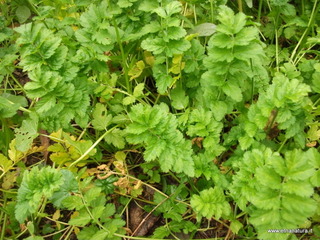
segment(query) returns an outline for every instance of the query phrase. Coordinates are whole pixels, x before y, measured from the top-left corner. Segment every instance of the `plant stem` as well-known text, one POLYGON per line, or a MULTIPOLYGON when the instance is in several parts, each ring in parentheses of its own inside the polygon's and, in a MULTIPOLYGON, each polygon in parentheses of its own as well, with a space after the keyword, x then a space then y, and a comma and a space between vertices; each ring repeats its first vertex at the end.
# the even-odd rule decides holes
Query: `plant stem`
POLYGON ((243 12, 242 1, 243 0, 237 0, 239 12, 243 12))
POLYGON ((312 11, 308 24, 308 25, 304 32, 299 41, 295 47, 291 55, 290 60, 292 62, 296 64, 297 57, 293 60, 297 53, 298 49, 303 47, 303 43, 305 42, 307 36, 310 31, 313 24, 315 20, 316 14, 319 10, 319 8, 320 4, 316 4, 318 3, 318 0, 315 0, 312 11))
POLYGON ((114 18, 113 20, 113 23, 115 30, 117 38, 117 41, 120 49, 122 60, 122 65, 124 72, 125 80, 126 84, 127 92, 131 94, 132 92, 132 91, 129 79, 128 72, 128 68, 126 60, 126 56, 123 47, 122 42, 120 36, 119 30, 116 22, 114 18))
POLYGON ((257 19, 260 24, 261 21, 261 14, 262 8, 263 0, 261 0, 259 1, 258 14, 257 19))
POLYGON ((113 127, 108 130, 102 135, 101 135, 99 139, 97 139, 95 143, 84 153, 76 160, 72 163, 70 164, 68 168, 70 169, 73 166, 77 164, 87 156, 100 142, 101 141, 102 141, 105 136, 112 131, 117 127, 119 126, 117 125, 113 127))

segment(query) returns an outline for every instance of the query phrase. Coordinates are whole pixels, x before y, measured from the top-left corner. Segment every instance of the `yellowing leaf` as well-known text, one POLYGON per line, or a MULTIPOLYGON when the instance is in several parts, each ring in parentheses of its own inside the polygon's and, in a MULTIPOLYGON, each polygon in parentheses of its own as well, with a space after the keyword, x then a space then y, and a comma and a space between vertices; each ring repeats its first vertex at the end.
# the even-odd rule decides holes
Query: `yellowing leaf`
POLYGON ((175 55, 173 59, 172 60, 172 66, 169 70, 169 72, 173 73, 174 74, 180 74, 182 70, 183 70, 185 66, 185 62, 182 62, 182 56, 181 54, 179 55, 175 55))
POLYGON ((124 162, 126 158, 126 156, 125 152, 121 151, 117 151, 119 152, 116 152, 115 156, 116 160, 124 162))
POLYGON ((13 162, 7 158, 7 157, 0 153, 0 170, 5 173, 6 172, 10 170, 13 164, 13 162))
POLYGON ((129 71, 128 74, 130 77, 131 75, 130 80, 132 80, 139 77, 142 73, 145 67, 145 65, 143 61, 142 60, 138 61, 129 71))
POLYGON ((15 171, 11 171, 6 173, 3 179, 2 188, 6 190, 7 190, 11 189, 14 185, 15 181, 16 183, 17 173, 15 171))
POLYGON ((155 59, 153 55, 148 51, 144 51, 144 58, 146 63, 152 67, 154 65, 155 61, 155 59))
POLYGON ((10 143, 9 148, 10 146, 10 148, 8 152, 9 157, 12 161, 16 163, 25 157, 25 153, 22 152, 16 149, 16 139, 13 139, 10 143))
POLYGON ((136 100, 137 99, 133 96, 128 96, 123 99, 123 104, 125 105, 129 105, 135 102, 136 100))

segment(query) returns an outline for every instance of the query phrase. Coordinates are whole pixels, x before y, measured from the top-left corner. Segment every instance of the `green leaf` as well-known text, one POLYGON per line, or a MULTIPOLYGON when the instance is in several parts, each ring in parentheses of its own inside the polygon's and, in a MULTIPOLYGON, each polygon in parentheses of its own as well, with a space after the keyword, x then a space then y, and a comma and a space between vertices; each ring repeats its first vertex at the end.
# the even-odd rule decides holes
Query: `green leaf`
POLYGON ((91 239, 104 240, 110 235, 110 232, 103 229, 102 229, 98 231, 92 236, 91 235, 91 239))
POLYGON ((29 216, 37 212, 43 197, 50 198, 54 192, 58 190, 63 183, 63 178, 61 173, 56 169, 50 167, 46 167, 39 170, 39 167, 33 167, 31 172, 25 171, 21 185, 18 191, 17 202, 15 209, 15 216, 17 220, 21 223, 29 216))
POLYGON ((124 132, 121 130, 117 128, 113 130, 112 131, 105 135, 104 139, 108 144, 112 144, 113 145, 119 149, 123 149, 125 146, 126 142, 124 138, 124 132))
MULTIPOLYGON (((61 202, 62 206, 70 210, 76 209, 77 210, 78 210, 84 207, 83 202, 80 196, 73 195, 65 197, 61 202)), ((59 201, 58 199, 58 203, 59 205, 59 201)), ((54 197, 56 197, 55 195, 54 197)))
POLYGON ((0 97, 0 117, 5 118, 9 118, 15 115, 20 107, 24 107, 27 106, 27 102, 24 96, 17 96, 6 93, 3 93, 0 97))
POLYGON ((106 129, 111 122, 112 118, 112 115, 108 114, 107 115, 107 110, 104 104, 100 103, 97 103, 95 106, 93 113, 93 117, 92 124, 96 130, 97 130, 101 131, 106 129))
POLYGON ((212 218, 213 216, 217 219, 221 219, 221 216, 226 217, 228 217, 231 213, 231 208, 228 202, 226 201, 224 193, 222 189, 218 187, 214 187, 216 188, 211 188, 204 190, 200 192, 200 195, 192 195, 190 203, 192 208, 196 211, 197 215, 201 217, 205 217, 208 219, 212 218))
POLYGON ((183 89, 179 87, 173 89, 170 94, 172 99, 172 105, 175 109, 179 110, 183 109, 187 107, 189 102, 189 98, 190 97, 186 96, 184 89, 183 89))
POLYGON ((108 203, 107 205, 106 203, 101 219, 102 223, 103 222, 110 218, 111 217, 116 213, 115 205, 110 203, 108 203))
POLYGON ((90 204, 90 202, 94 200, 96 198, 101 194, 101 188, 97 187, 94 187, 90 189, 85 193, 84 198, 86 202, 90 204))
POLYGON ((61 171, 64 181, 64 183, 59 190, 59 191, 54 192, 50 200, 51 200, 54 205, 59 208, 61 208, 62 206, 66 206, 61 202, 68 197, 71 196, 72 193, 74 193, 78 192, 78 183, 75 178, 74 174, 68 170, 64 169, 61 170, 61 171))
POLYGON ((234 101, 239 102, 243 99, 242 94, 240 87, 234 83, 228 81, 222 88, 225 94, 227 95, 234 100, 234 101))
POLYGON ((98 231, 99 231, 98 227, 97 227, 93 225, 89 225, 91 226, 84 227, 77 235, 78 240, 85 240, 92 239, 92 236, 98 231))
POLYGON ((16 139, 16 147, 18 151, 24 152, 31 148, 34 139, 39 135, 37 130, 38 128, 38 119, 37 115, 34 114, 30 114, 30 118, 25 120, 23 120, 21 128, 15 129, 16 139))
POLYGON ((123 101, 123 105, 129 105, 135 102, 136 100, 137 99, 133 96, 128 96, 124 98, 123 101))
POLYGON ((230 227, 231 231, 235 234, 238 234, 239 230, 243 228, 243 224, 239 221, 238 220, 234 220, 232 221, 231 222, 230 227))
POLYGON ((192 29, 188 31, 188 34, 198 34, 198 36, 211 36, 214 32, 215 34, 216 25, 211 23, 203 23, 196 26, 192 29))
POLYGON ((145 86, 144 83, 139 83, 134 89, 133 96, 137 98, 138 97, 143 96, 143 91, 145 86))
POLYGON ((89 223, 92 220, 88 212, 85 208, 84 208, 79 211, 79 215, 74 217, 69 220, 68 224, 75 226, 83 227, 89 223))
POLYGON ((172 16, 173 14, 180 13, 182 9, 182 4, 178 1, 170 1, 165 7, 165 9, 167 16, 172 16))
POLYGON ((28 240, 44 240, 44 238, 40 236, 28 236, 30 237, 24 239, 28 240))
POLYGON ((158 239, 166 239, 164 238, 169 236, 171 232, 169 230, 166 226, 159 226, 161 227, 157 227, 153 233, 152 237, 158 239))
POLYGON ((164 104, 154 106, 154 107, 139 104, 131 108, 129 116, 133 122, 126 127, 126 137, 128 142, 136 144, 141 143, 145 146, 144 156, 146 161, 158 160, 162 170, 166 172, 170 170, 173 170, 177 172, 183 172, 192 177, 194 174, 192 155, 191 143, 185 140, 179 130, 177 130, 177 120, 174 115, 168 113, 168 107, 164 104))
POLYGON ((21 5, 17 7, 16 11, 16 15, 20 24, 25 22, 31 15, 30 9, 26 6, 25 5, 21 5))
POLYGON ((55 106, 56 102, 56 100, 55 96, 45 96, 38 102, 36 106, 36 110, 38 114, 42 114, 49 111, 55 106))

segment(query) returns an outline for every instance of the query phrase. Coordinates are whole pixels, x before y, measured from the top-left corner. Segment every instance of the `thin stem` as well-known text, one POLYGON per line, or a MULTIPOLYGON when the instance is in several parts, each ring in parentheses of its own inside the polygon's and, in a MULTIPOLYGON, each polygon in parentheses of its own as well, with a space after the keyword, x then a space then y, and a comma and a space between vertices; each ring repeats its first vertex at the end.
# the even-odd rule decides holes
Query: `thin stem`
POLYGON ((261 22, 261 18, 262 6, 263 0, 261 0, 259 1, 258 14, 257 19, 260 23, 261 22))
POLYGON ((243 0, 237 0, 239 12, 243 12, 242 1, 243 0))
POLYGON ((282 143, 277 152, 280 152, 284 146, 288 139, 286 138, 282 143))
POLYGON ((117 125, 113 127, 108 130, 102 135, 101 135, 99 139, 97 139, 95 143, 84 153, 76 160, 72 163, 70 164, 68 168, 70 169, 73 166, 77 164, 82 160, 97 146, 103 139, 106 135, 112 131, 117 127, 119 126, 117 125))
POLYGON ((119 30, 116 22, 114 18, 113 21, 113 23, 115 30, 117 38, 117 41, 120 49, 122 60, 122 65, 124 69, 124 73, 126 85, 127 90, 131 95, 132 91, 129 79, 128 72, 128 68, 126 60, 126 58, 122 43, 120 36, 119 30))
POLYGON ((26 94, 26 93, 23 87, 19 82, 10 71, 9 74, 10 76, 19 87, 19 89, 20 87, 22 91, 26 94))
POLYGON ((278 35, 278 29, 276 29, 275 32, 275 37, 276 45, 275 43, 276 49, 276 69, 278 73, 279 71, 279 50, 278 35))
POLYGON ((305 39, 311 28, 311 26, 313 23, 315 19, 316 12, 318 12, 319 8, 320 5, 317 5, 318 0, 315 0, 312 11, 308 24, 308 25, 300 39, 298 43, 295 47, 291 55, 290 60, 290 61, 295 62, 296 62, 296 58, 295 60, 293 60, 295 56, 296 55, 298 50, 302 45, 302 44, 305 40, 305 39))
MULTIPOLYGON (((23 107, 19 107, 19 111, 20 110, 24 112, 31 113, 31 111, 23 107)), ((15 105, 15 103, 7 99, 6 99, 9 103, 13 105, 14 103, 15 105)))

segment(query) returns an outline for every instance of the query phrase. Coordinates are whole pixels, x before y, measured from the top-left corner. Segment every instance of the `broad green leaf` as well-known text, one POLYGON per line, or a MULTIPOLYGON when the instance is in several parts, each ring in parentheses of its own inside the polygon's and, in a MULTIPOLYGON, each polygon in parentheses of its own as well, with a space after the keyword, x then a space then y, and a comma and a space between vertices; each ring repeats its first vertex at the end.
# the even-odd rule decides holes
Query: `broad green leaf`
POLYGON ((218 187, 214 187, 216 188, 212 188, 204 190, 200 192, 200 195, 193 195, 190 202, 191 206, 196 212, 198 216, 205 217, 208 219, 212 218, 213 216, 217 219, 220 219, 221 216, 228 217, 231 213, 231 208, 228 202, 226 201, 225 196, 222 189, 218 187))
POLYGON ((230 82, 228 81, 222 88, 225 94, 227 95, 235 101, 238 102, 240 102, 242 99, 243 98, 241 90, 239 86, 232 82, 230 82))
MULTIPOLYGON (((79 210, 84 207, 83 202, 80 196, 72 195, 70 196, 68 196, 61 200, 61 202, 62 206, 70 210, 77 209, 75 210, 79 210)), ((59 204, 59 199, 58 201, 58 206, 59 204)))
POLYGON ((16 15, 20 24, 25 22, 31 15, 30 9, 26 6, 25 5, 21 5, 16 8, 16 15))
POLYGON ((180 13, 182 9, 181 10, 182 4, 178 1, 170 1, 165 7, 165 9, 167 16, 172 16, 173 14, 180 13))
POLYGON ((94 200, 96 198, 101 194, 101 188, 97 187, 94 187, 90 189, 85 193, 84 198, 87 203, 90 204, 90 202, 94 200))
POLYGON ((135 102, 136 100, 137 99, 133 96, 128 96, 124 98, 123 101, 123 105, 129 105, 135 102))
POLYGON ((203 23, 196 26, 192 29, 188 31, 188 34, 198 34, 198 36, 211 36, 214 32, 215 34, 216 25, 211 23, 203 23))
POLYGON ((91 217, 85 208, 84 208, 79 211, 80 212, 75 212, 78 213, 78 216, 71 216, 73 217, 69 220, 68 224, 75 226, 83 227, 89 223, 92 220, 91 217))
POLYGON ((134 97, 138 97, 143 96, 143 91, 145 86, 144 83, 139 83, 134 89, 133 95, 134 97))
POLYGON ((55 206, 59 208, 60 208, 65 205, 61 202, 68 197, 71 196, 71 193, 75 193, 78 192, 78 184, 73 173, 68 170, 62 169, 61 171, 64 181, 64 183, 59 190, 59 191, 54 192, 54 193, 50 199, 55 206))
POLYGON ((233 233, 236 234, 240 231, 239 230, 243 228, 243 224, 239 221, 237 220, 233 220, 232 222, 231 220, 230 228, 233 233))
POLYGON ((21 185, 18 191, 17 202, 15 209, 15 216, 17 220, 21 223, 29 216, 37 211, 42 201, 43 197, 50 198, 54 192, 58 190, 63 183, 63 179, 61 173, 56 169, 49 167, 45 167, 41 169, 37 167, 33 167, 31 171, 25 171, 21 185))
POLYGON ((98 227, 97 227, 93 225, 88 225, 90 226, 85 227, 77 234, 77 238, 80 240, 85 240, 92 239, 92 236, 99 230, 98 227))
POLYGON ((111 122, 112 118, 112 115, 106 113, 108 113, 108 112, 105 105, 101 103, 97 103, 95 106, 93 113, 93 118, 92 123, 95 129, 101 131, 106 129, 111 122))
POLYGON ((119 149, 123 149, 125 146, 126 142, 124 138, 124 132, 121 130, 117 128, 105 135, 104 139, 108 144, 112 144, 113 145, 119 149))
POLYGON ((9 118, 15 115, 21 106, 22 107, 23 107, 27 106, 27 102, 24 96, 17 96, 6 93, 3 93, 0 97, 0 117, 5 118, 9 118))
POLYGON ((39 135, 37 129, 38 131, 38 119, 37 115, 33 114, 30 114, 30 118, 25 120, 23 120, 21 128, 15 129, 16 139, 16 147, 18 151, 24 152, 31 148, 34 139, 39 135))
POLYGON ((52 109, 55 105, 56 104, 56 100, 55 96, 45 96, 37 102, 36 106, 36 110, 39 115, 47 112, 52 110, 52 109))
POLYGON ((90 238, 92 239, 103 240, 107 239, 107 238, 110 234, 110 232, 104 229, 102 229, 98 231, 90 238))
POLYGON ((175 109, 179 110, 183 109, 187 107, 189 102, 189 98, 190 97, 186 96, 185 92, 182 88, 178 87, 174 89, 173 89, 170 94, 172 99, 172 105, 175 109))

